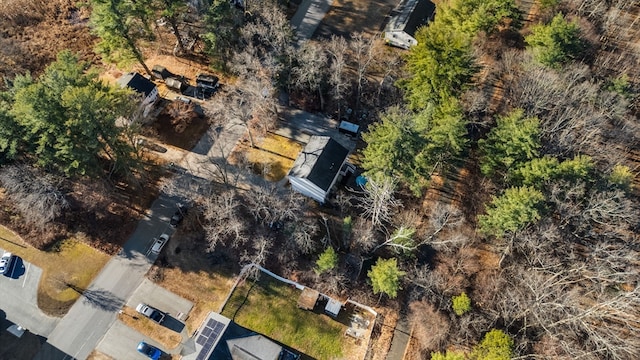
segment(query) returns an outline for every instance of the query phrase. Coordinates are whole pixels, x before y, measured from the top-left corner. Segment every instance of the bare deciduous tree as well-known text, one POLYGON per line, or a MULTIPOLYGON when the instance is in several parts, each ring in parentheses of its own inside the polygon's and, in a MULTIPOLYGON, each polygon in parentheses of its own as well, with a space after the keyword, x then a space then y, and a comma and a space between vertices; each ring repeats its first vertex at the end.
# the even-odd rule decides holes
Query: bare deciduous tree
POLYGON ((322 86, 327 76, 326 70, 327 68, 327 56, 325 52, 319 44, 312 42, 304 42, 297 53, 297 66, 292 69, 294 86, 300 89, 307 89, 311 92, 317 92, 320 100, 320 109, 324 110, 324 103, 323 90, 322 86))
POLYGON ((317 289, 323 293, 328 294, 341 294, 346 287, 348 282, 347 278, 342 274, 332 273, 328 276, 320 276, 320 279, 318 279, 317 289))
POLYGON ((497 306, 501 317, 509 323, 517 322, 522 333, 538 330, 550 337, 558 340, 559 347, 566 355, 589 359, 600 359, 605 353, 608 358, 619 359, 637 358, 640 354, 640 340, 632 334, 640 330, 639 314, 640 296, 640 289, 636 287, 632 289, 615 291, 607 290, 601 292, 592 290, 588 287, 576 286, 585 280, 585 285, 591 283, 590 279, 582 277, 581 268, 565 269, 563 265, 553 272, 513 267, 505 275, 514 280, 512 284, 499 293, 500 297, 497 306))
POLYGON ((638 126, 629 112, 629 103, 625 98, 618 94, 606 90, 603 85, 594 79, 586 65, 576 65, 568 67, 561 74, 529 63, 505 83, 506 93, 511 105, 523 108, 528 115, 539 117, 541 127, 544 153, 567 157, 571 157, 576 154, 586 154, 597 160, 612 164, 619 163, 624 156, 624 148, 632 146, 638 142, 637 134, 638 126), (609 146, 614 140, 617 146, 609 146))
POLYGON ((358 217, 353 222, 351 240, 351 248, 359 252, 370 252, 376 245, 379 241, 379 235, 374 229, 373 224, 369 220, 362 218, 358 217))
POLYGON ((409 307, 410 320, 413 326, 413 334, 419 339, 419 343, 422 349, 429 352, 438 350, 444 346, 447 338, 450 327, 450 322, 444 314, 436 309, 433 305, 423 301, 413 301, 409 307))
POLYGON ((68 208, 69 204, 67 198, 59 187, 62 180, 56 178, 52 175, 45 174, 25 165, 5 166, 0 173, 0 183, 5 189, 9 197, 26 222, 36 226, 41 229, 45 229, 46 225, 54 221, 62 215, 64 210, 68 208))
POLYGON ((216 246, 221 243, 230 245, 237 248, 248 240, 248 225, 239 211, 240 203, 233 191, 227 191, 219 194, 215 194, 204 201, 203 207, 204 225, 205 235, 209 245, 207 250, 211 251, 215 250, 216 246))
POLYGON ((369 36, 363 33, 354 34, 350 43, 353 53, 353 59, 355 63, 356 73, 356 104, 355 108, 356 114, 359 110, 363 87, 365 85, 367 78, 366 79, 367 72, 370 66, 374 61, 377 55, 378 49, 378 44, 375 36, 369 36))
POLYGON ((265 183, 254 187, 252 192, 246 198, 246 206, 257 222, 264 224, 271 225, 280 222, 296 220, 303 216, 305 200, 300 194, 292 191, 281 193, 276 184, 265 183))
POLYGON ((337 103, 337 107, 340 112, 341 101, 346 95, 349 89, 350 85, 349 79, 347 75, 347 51, 349 46, 346 40, 342 37, 332 35, 331 39, 326 43, 325 48, 330 57, 329 78, 329 82, 331 86, 331 90, 330 92, 333 98, 337 103))
POLYGON ((167 107, 167 111, 171 119, 171 123, 174 127, 176 133, 182 133, 191 123, 198 116, 195 110, 195 104, 191 103, 186 103, 182 101, 172 101, 167 107))
POLYGON ((398 252, 402 252, 406 253, 414 250, 420 245, 416 243, 413 237, 415 233, 415 228, 411 227, 407 227, 403 225, 398 226, 391 234, 387 234, 385 241, 379 244, 372 249, 372 253, 383 247, 390 247, 398 252))
POLYGON ((318 248, 319 242, 315 241, 314 236, 318 233, 319 229, 317 222, 312 219, 305 218, 294 223, 288 224, 286 232, 290 241, 294 244, 296 249, 295 253, 300 254, 310 254, 318 248))
POLYGON ((402 63, 401 58, 396 52, 386 52, 381 56, 376 56, 377 64, 382 70, 376 98, 379 104, 383 90, 390 91, 395 90, 395 83, 398 78, 398 73, 402 63))
MULTIPOLYGON (((273 245, 273 239, 263 235, 258 235, 252 238, 250 249, 247 249, 242 253, 240 261, 245 264, 254 264, 262 267, 265 264, 266 260, 271 253, 271 249, 273 245)), ((254 278, 258 277, 260 273, 259 269, 256 266, 249 269, 247 276, 254 278)))
POLYGON ((370 178, 364 188, 359 206, 363 212, 362 216, 371 220, 373 226, 376 227, 384 226, 390 222, 393 214, 401 205, 401 202, 395 198, 396 182, 393 178, 387 177, 381 177, 380 179, 370 178))
POLYGON ((233 158, 230 158, 232 149, 234 144, 227 142, 222 131, 225 126, 242 126, 240 120, 234 111, 240 111, 237 107, 229 106, 239 99, 231 92, 225 92, 221 94, 221 101, 211 102, 207 102, 204 108, 208 118, 213 120, 210 127, 207 132, 208 139, 211 147, 215 147, 215 151, 209 151, 206 158, 198 164, 190 164, 197 167, 189 170, 193 173, 206 172, 205 178, 212 179, 217 182, 229 186, 236 186, 239 179, 248 169, 248 162, 243 152, 235 154, 233 158))

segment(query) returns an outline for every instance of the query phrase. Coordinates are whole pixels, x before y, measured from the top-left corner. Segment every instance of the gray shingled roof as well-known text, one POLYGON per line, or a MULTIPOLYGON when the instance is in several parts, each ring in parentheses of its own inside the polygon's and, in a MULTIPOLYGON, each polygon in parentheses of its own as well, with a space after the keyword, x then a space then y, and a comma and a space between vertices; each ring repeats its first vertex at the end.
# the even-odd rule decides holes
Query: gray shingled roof
POLYGON ((116 82, 122 87, 128 87, 134 90, 139 93, 143 93, 145 97, 149 96, 149 95, 153 90, 156 86, 153 82, 147 79, 138 73, 127 73, 120 77, 116 82))
POLYGON ((227 340, 227 346, 229 347, 231 355, 234 360, 278 360, 282 349, 282 347, 269 339, 261 335, 254 335, 247 337, 227 340))
POLYGON ((306 146, 298 156, 289 174, 289 176, 307 179, 326 192, 336 176, 349 153, 347 149, 328 136, 312 136, 306 146))

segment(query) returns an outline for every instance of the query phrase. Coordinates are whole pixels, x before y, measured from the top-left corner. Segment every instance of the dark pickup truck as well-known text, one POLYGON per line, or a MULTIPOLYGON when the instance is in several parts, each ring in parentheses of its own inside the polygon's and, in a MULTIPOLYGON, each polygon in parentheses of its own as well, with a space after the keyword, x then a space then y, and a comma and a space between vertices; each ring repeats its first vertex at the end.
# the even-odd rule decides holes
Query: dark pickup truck
POLYGON ((219 79, 217 76, 206 74, 198 74, 196 78, 196 83, 197 87, 206 90, 212 91, 216 90, 219 86, 219 79))

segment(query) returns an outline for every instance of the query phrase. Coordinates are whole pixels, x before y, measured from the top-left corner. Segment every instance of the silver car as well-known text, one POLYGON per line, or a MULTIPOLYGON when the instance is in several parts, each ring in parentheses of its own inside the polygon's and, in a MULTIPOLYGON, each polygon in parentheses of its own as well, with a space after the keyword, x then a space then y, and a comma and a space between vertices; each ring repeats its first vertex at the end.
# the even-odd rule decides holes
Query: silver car
POLYGON ((155 254, 159 254, 160 253, 162 249, 168 241, 170 237, 168 234, 164 233, 157 238, 154 238, 154 242, 151 248, 151 252, 155 254))
POLYGON ((143 303, 137 304, 136 311, 139 313, 143 315, 160 324, 164 319, 166 314, 162 312, 155 308, 143 303))

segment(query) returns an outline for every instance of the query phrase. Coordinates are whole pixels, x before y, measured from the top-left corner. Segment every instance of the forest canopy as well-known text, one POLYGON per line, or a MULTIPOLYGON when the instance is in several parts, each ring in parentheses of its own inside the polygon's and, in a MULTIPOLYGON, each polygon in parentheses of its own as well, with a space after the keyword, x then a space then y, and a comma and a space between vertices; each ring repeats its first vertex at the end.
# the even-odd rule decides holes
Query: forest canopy
POLYGON ((105 169, 111 172, 127 172, 134 163, 133 148, 123 135, 125 130, 116 126, 116 119, 122 116, 129 116, 134 108, 133 100, 129 92, 104 83, 97 79, 97 74, 88 70, 88 64, 79 61, 75 55, 65 51, 60 53, 57 60, 47 67, 44 73, 35 80, 28 74, 15 78, 12 89, 2 94, 3 103, 0 118, 3 123, 0 142, 1 148, 5 161, 16 159, 26 160, 38 166, 71 176, 82 175, 95 175, 104 173, 105 169))

